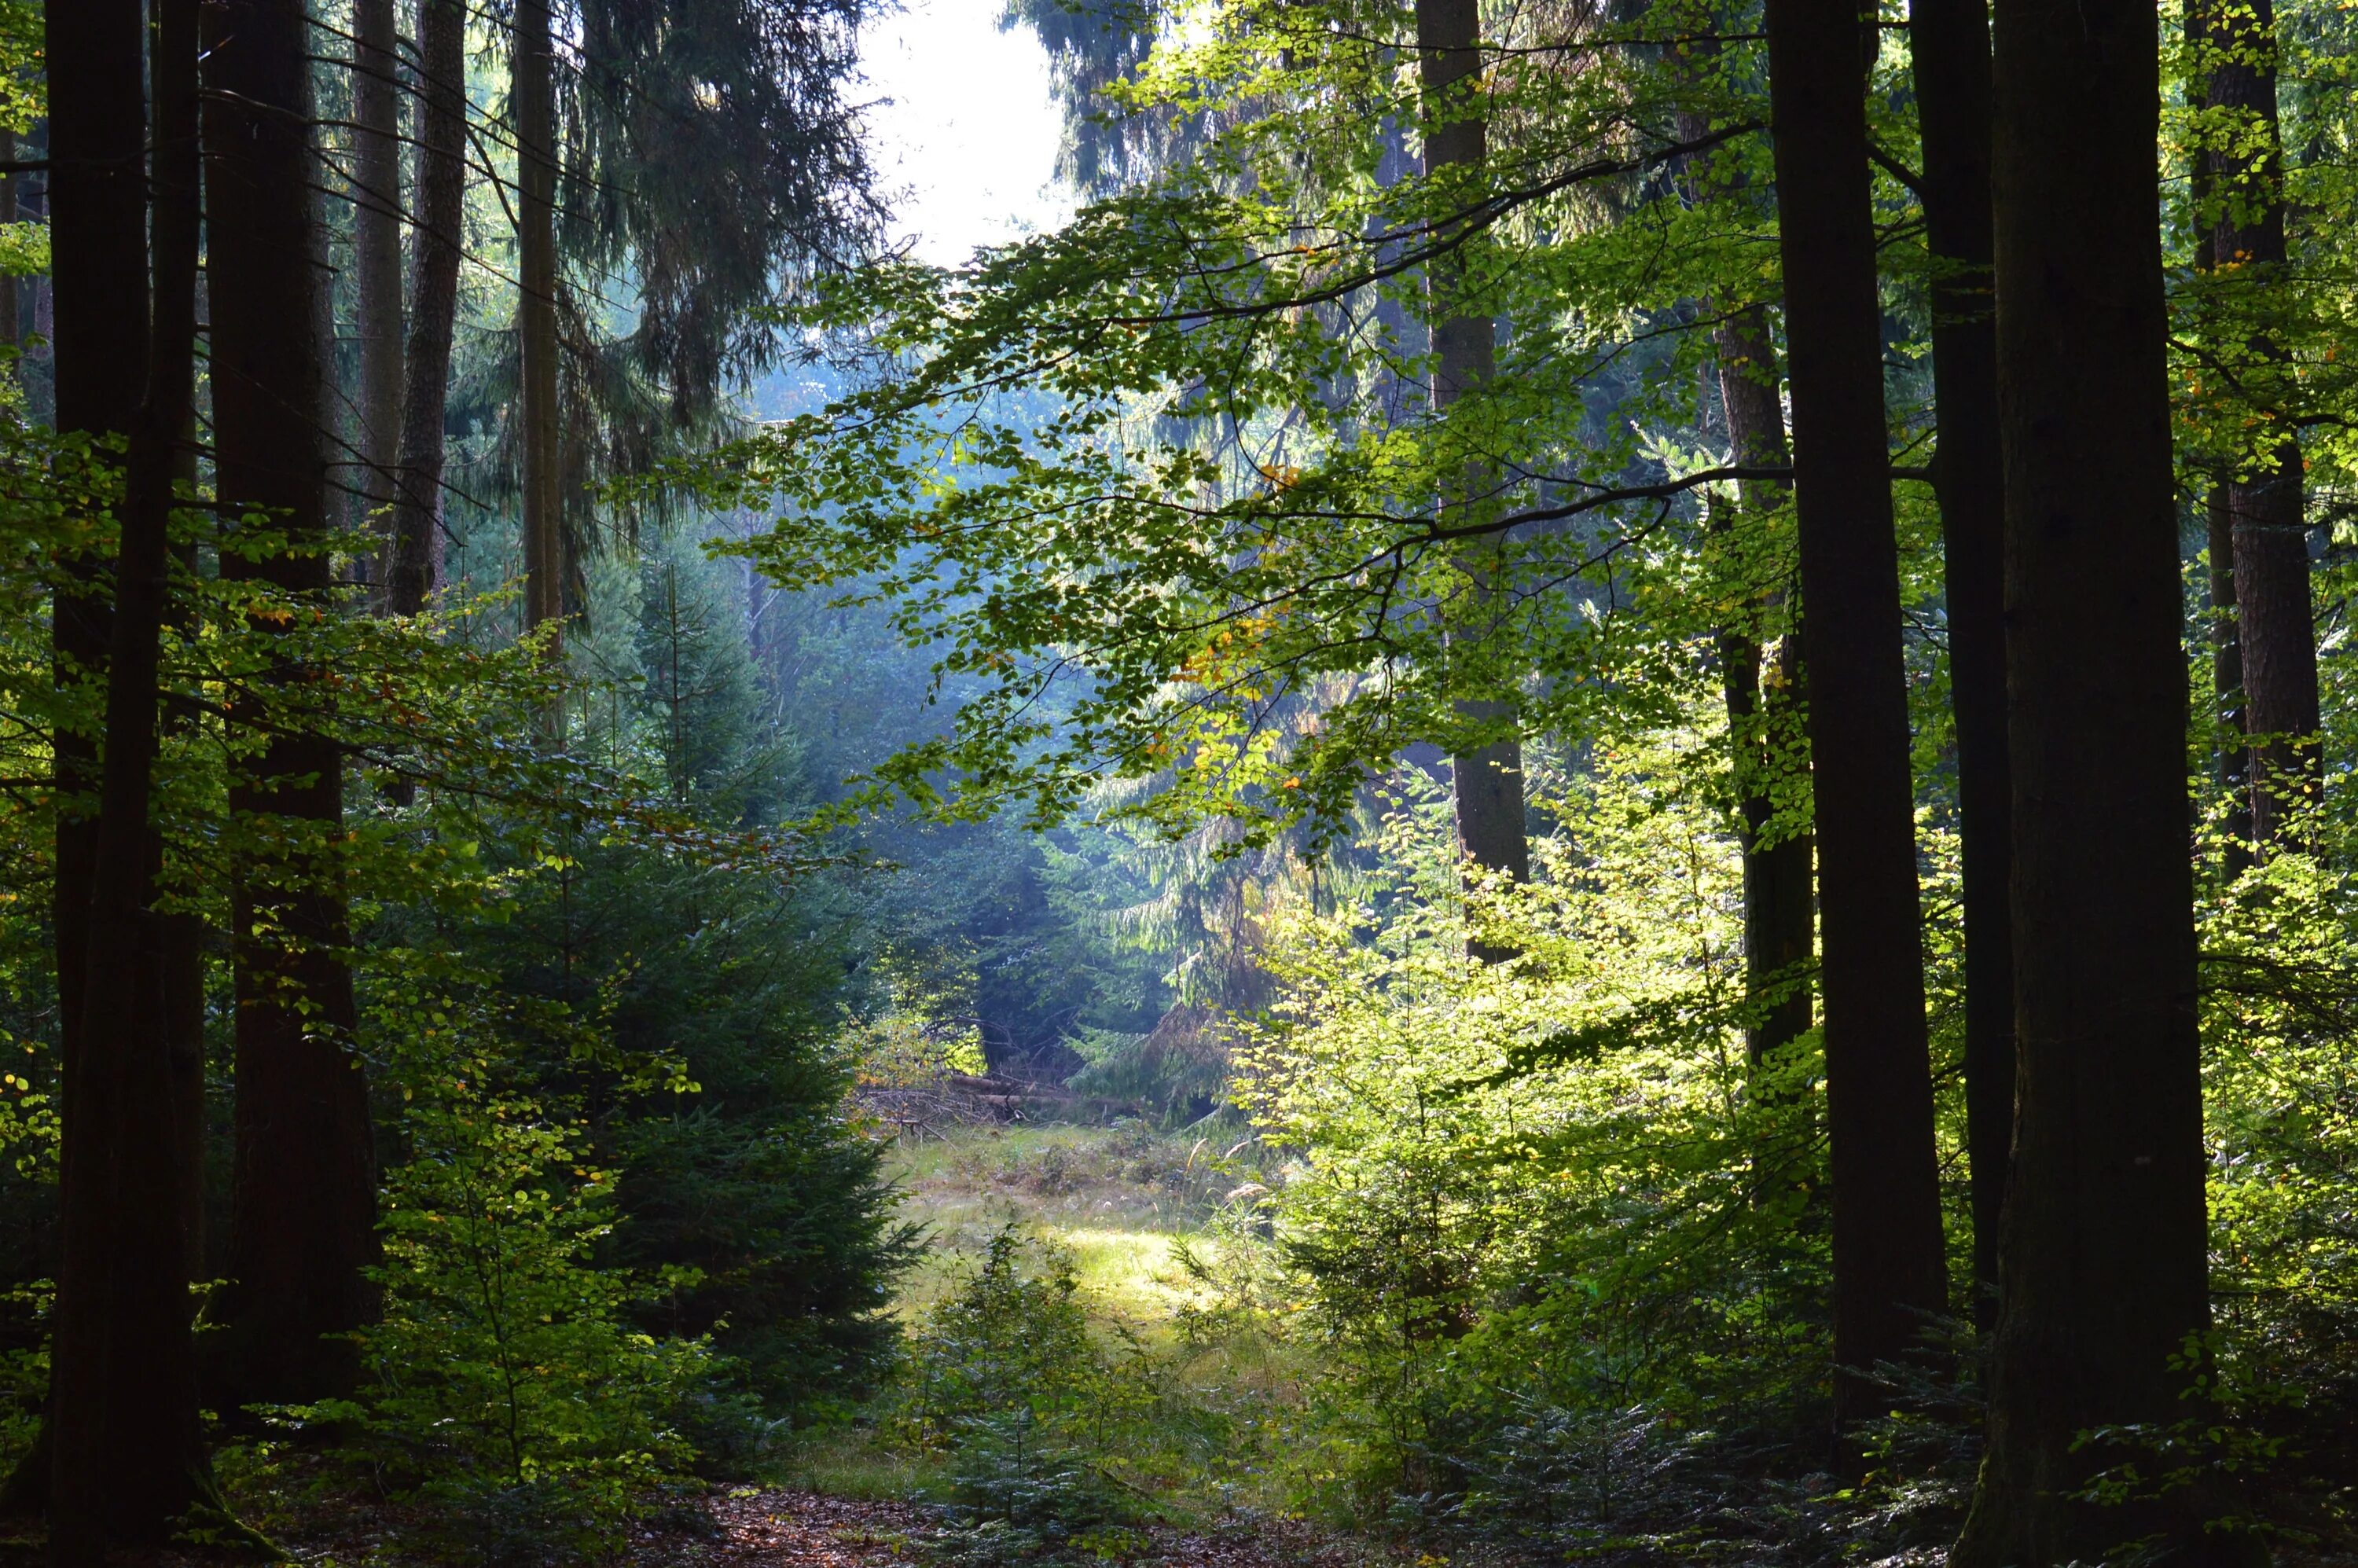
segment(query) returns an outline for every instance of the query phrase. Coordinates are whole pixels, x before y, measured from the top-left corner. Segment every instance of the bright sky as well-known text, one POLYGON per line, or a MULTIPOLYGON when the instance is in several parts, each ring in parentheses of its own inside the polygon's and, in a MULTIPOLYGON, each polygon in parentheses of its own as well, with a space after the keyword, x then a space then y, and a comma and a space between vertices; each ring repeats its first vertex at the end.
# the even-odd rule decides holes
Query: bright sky
POLYGON ((880 16, 866 31, 863 67, 874 103, 868 115, 877 160, 888 189, 896 189, 894 234, 914 236, 918 258, 943 265, 964 262, 977 245, 1006 241, 1032 229, 1052 228, 1071 213, 1071 200, 1053 174, 1062 123, 1049 97, 1048 57, 1029 28, 999 29, 1002 0, 904 0, 903 9, 880 16))

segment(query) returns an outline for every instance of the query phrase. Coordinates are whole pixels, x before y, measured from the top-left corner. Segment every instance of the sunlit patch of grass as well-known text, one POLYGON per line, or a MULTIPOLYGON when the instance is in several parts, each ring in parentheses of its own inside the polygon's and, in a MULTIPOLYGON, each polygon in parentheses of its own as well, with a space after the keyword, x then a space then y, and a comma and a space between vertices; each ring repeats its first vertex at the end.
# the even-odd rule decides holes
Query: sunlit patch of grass
POLYGON ((825 1427, 801 1435, 774 1454, 763 1467, 763 1479, 772 1485, 861 1500, 939 1502, 947 1500, 951 1488, 943 1457, 892 1445, 882 1432, 868 1426, 825 1427))

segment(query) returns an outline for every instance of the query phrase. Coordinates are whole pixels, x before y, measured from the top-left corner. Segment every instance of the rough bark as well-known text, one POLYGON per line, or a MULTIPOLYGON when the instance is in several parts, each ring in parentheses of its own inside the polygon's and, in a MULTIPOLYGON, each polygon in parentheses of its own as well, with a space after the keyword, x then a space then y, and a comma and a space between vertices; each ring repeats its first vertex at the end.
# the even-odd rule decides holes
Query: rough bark
MULTIPOLYGON (((1487 159, 1487 125, 1468 92, 1481 69, 1478 0, 1418 0, 1415 12, 1422 88, 1425 100, 1424 159, 1428 176, 1446 168, 1476 167, 1487 159)), ((1460 849, 1480 870, 1527 881, 1530 863, 1520 741, 1509 736, 1453 757, 1453 788, 1460 849)), ((1438 264, 1428 280, 1438 319, 1433 322, 1432 406, 1439 414, 1489 380, 1495 370, 1496 326, 1490 316, 1447 313, 1461 271, 1438 264)), ((1509 708, 1495 700, 1466 703, 1467 717, 1488 722, 1509 717, 1509 708)), ((1476 942, 1476 955, 1496 960, 1507 952, 1476 942)), ((1476 599, 1486 597, 1479 563, 1473 563, 1476 599)))
MULTIPOLYGON (((2284 841, 2301 800, 2314 796, 2320 784, 2319 675, 2306 531, 2302 462, 2298 440, 2287 433, 2263 441, 2247 466, 2222 487, 2231 538, 2245 729, 2255 741, 2247 762, 2253 838, 2259 845, 2284 841)), ((2255 299, 2273 287, 2288 258, 2277 81, 2277 40, 2272 0, 2206 0, 2191 8, 2208 67, 2204 102, 2234 145, 2206 151, 2207 205, 2214 210, 2210 259, 2214 266, 2234 269, 2239 289, 2255 299)), ((2281 358, 2277 344, 2263 332, 2248 347, 2263 360, 2281 358)))
POLYGON ((1785 303, 1819 871, 1823 1028, 1832 1171, 1837 1425, 1870 1412, 1881 1403, 1870 1369, 1918 1354, 1929 1314, 1947 1309, 1922 970, 1909 721, 1882 379, 1882 351, 1865 120, 1866 35, 1856 0, 1770 0, 1767 15, 1785 303))
POLYGON ((1998 0, 1995 12, 1996 272, 2005 482, 2019 1083, 2013 1178, 2001 1229, 2002 1308, 1994 1339, 1987 1446, 1973 1510, 1952 1562, 1959 1568, 2032 1568, 2101 1558, 2131 1539, 2150 1538, 2140 1553, 2185 1565, 2239 1560, 2238 1543, 2200 1529, 2207 1481, 2152 1503, 2102 1507, 2072 1500, 2093 1473, 2129 1455, 2080 1435, 2107 1423, 2172 1423, 2201 1412, 2183 1398, 2194 1373, 2169 1365, 2208 1325, 2204 1183, 2180 584, 2155 158, 2160 85, 2154 8, 2127 0, 1998 0))
POLYGON ((389 530, 400 438, 404 348, 401 238, 401 158, 395 0, 356 0, 353 8, 353 232, 358 366, 356 448, 360 467, 352 481, 373 530, 389 530))
POLYGON ((463 0, 420 0, 418 29, 422 103, 416 189, 415 290, 409 319, 397 479, 386 571, 386 607, 396 614, 416 614, 433 590, 436 538, 445 453, 445 417, 464 222, 466 100, 464 93, 466 12, 463 0))
MULTIPOLYGON (((355 1357, 341 1336, 368 1320, 372 1298, 361 1271, 375 1259, 373 1158, 364 1079, 350 1042, 354 1012, 345 908, 332 859, 342 812, 341 754, 330 737, 273 727, 258 754, 240 760, 231 779, 231 810, 252 844, 237 861, 233 893, 236 1098, 230 1282, 218 1303, 224 1322, 220 1405, 312 1400, 348 1388, 355 1357)), ((218 492, 232 513, 266 512, 294 547, 256 560, 228 557, 223 566, 293 595, 327 600, 329 560, 314 545, 325 524, 325 453, 319 416, 324 364, 310 299, 316 269, 303 0, 221 0, 208 6, 207 127, 214 427, 218 492)), ((265 673, 265 685, 298 692, 316 676, 288 654, 265 673)), ((233 697, 233 724, 265 721, 267 690, 233 697)))
POLYGON ((1995 1318, 1997 1238, 2012 1139, 2015 1054, 2010 889, 2011 832, 2004 639, 2003 477, 1998 426, 1990 175, 1992 82, 1985 0, 1916 0, 1910 10, 1910 39, 1923 162, 1923 204, 1931 249, 1939 265, 1931 290, 1938 444, 1932 472, 1942 524, 1947 629, 1958 782, 1964 965, 1964 1054, 1976 1320, 1985 1328, 1995 1318))
POLYGON ((555 66, 550 0, 516 0, 510 103, 518 141, 517 211, 520 283, 517 315, 521 378, 519 441, 527 627, 535 628, 562 618, 561 469, 557 320, 557 267, 555 236, 556 151, 555 66))
POLYGON ((67 1129, 75 1174, 66 1192, 52 1390, 50 1526, 53 1562, 98 1564, 110 1541, 153 1547, 168 1541, 175 1521, 210 1494, 199 1411, 189 1273, 193 1127, 182 1112, 184 1078, 173 1057, 168 1001, 174 993, 166 926, 154 909, 157 841, 150 816, 151 776, 157 746, 160 639, 168 604, 169 516, 193 395, 198 230, 196 0, 164 0, 156 34, 155 306, 144 399, 129 433, 114 589, 101 794, 87 926, 90 963, 67 1129))

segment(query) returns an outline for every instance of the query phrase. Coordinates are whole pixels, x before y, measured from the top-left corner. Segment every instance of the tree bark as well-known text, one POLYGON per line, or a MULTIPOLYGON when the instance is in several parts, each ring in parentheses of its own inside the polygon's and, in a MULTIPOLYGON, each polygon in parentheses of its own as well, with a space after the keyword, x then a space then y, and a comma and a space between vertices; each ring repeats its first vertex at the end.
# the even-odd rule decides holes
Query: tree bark
POLYGON ((1838 1427, 1879 1407, 1872 1368, 1917 1355, 1930 1314, 1947 1309, 1922 969, 1909 721, 1882 378, 1882 351, 1865 122, 1866 36, 1856 0, 1769 0, 1767 16, 1786 319, 1820 881, 1823 1030, 1833 1197, 1835 1416, 1838 1427))
POLYGON ((1952 713, 1956 734, 1964 959, 1964 1054, 1976 1320, 1985 1329, 1995 1321, 1997 1238, 2012 1140, 2015 1058, 2010 888, 2011 817, 2004 633, 2003 475, 1998 427, 1990 172, 1993 89, 1985 0, 1916 0, 1910 10, 1910 41, 1923 160, 1923 208, 1936 271, 1931 293, 1938 445, 1932 470, 1942 525, 1952 713))
MULTIPOLYGON (((230 1281, 220 1305, 225 1321, 222 1404, 308 1400, 349 1389, 356 1356, 342 1336, 369 1319, 372 1298, 362 1271, 375 1259, 373 1153, 364 1078, 350 1045, 354 1016, 346 913, 334 860, 342 812, 341 753, 330 736, 270 726, 232 773, 230 808, 250 843, 237 862, 233 892, 236 1104, 230 1281)), ((303 0, 220 0, 208 6, 207 128, 213 403, 218 493, 235 513, 266 512, 291 548, 256 560, 228 557, 225 568, 329 612, 329 561, 318 544, 326 522, 321 349, 311 299, 316 271, 303 0)), ((262 676, 265 690, 233 694, 232 722, 245 728, 268 724, 271 687, 286 697, 316 686, 317 675, 288 653, 262 676)))
MULTIPOLYGON (((1487 125, 1474 94, 1481 69, 1478 0, 1417 0, 1415 16, 1422 88, 1425 103, 1424 158, 1428 177, 1444 168, 1478 167, 1487 159, 1487 125)), ((1453 789, 1460 849, 1481 871, 1528 881, 1530 865, 1520 740, 1509 736, 1453 757, 1453 789)), ((1488 381, 1495 371, 1496 325, 1491 317, 1449 313, 1448 307, 1464 269, 1437 262, 1427 281, 1434 306, 1432 406, 1438 415, 1488 381)), ((1493 700, 1465 703, 1466 716, 1485 722, 1509 717, 1509 705, 1493 700)), ((1507 956, 1506 950, 1476 941, 1475 953, 1493 962, 1507 956)), ((1477 564, 1473 568, 1476 598, 1487 599, 1486 577, 1477 564)))
POLYGON ((1952 1561, 1958 1568, 2035 1568, 2097 1558, 2130 1539, 2179 1565, 2238 1560, 2236 1542, 2201 1530, 2205 1481, 2153 1502, 2102 1507, 2073 1500, 2093 1472, 2130 1456, 2116 1445, 2080 1442, 2091 1427, 2199 1417, 2185 1395, 2197 1373, 2170 1364, 2208 1325, 2206 1227, 2180 600, 2155 157, 2160 90, 2155 12, 2133 0, 1997 0, 1995 16, 1996 275, 2005 482, 2019 1083, 2013 1176, 2001 1230, 2002 1307, 1994 1340, 1987 1447, 1973 1510, 1952 1561))
POLYGON ((518 140, 518 206, 520 286, 517 316, 521 379, 520 438, 526 626, 534 629, 562 619, 563 576, 557 310, 558 284, 555 236, 557 160, 552 0, 516 0, 512 63, 511 108, 518 140))
POLYGON ((415 285, 407 342, 399 462, 385 581, 387 606, 395 614, 415 614, 423 608, 435 581, 435 546, 445 454, 445 418, 464 222, 466 101, 463 0, 420 0, 418 26, 422 103, 416 180, 415 285))
POLYGON ((192 1127, 182 1113, 184 1076, 174 1057, 168 1009, 174 990, 166 924, 154 909, 158 848, 150 812, 151 777, 157 747, 160 638, 167 611, 173 488, 193 399, 199 228, 196 0, 163 0, 155 40, 155 308, 144 399, 129 434, 112 618, 101 798, 87 931, 91 960, 67 1130, 75 1175, 66 1193, 52 1391, 51 1552, 59 1564, 98 1564, 109 1541, 158 1547, 190 1507, 210 1494, 198 1401, 189 1270, 192 1127))
POLYGON ((353 238, 358 347, 358 489, 372 529, 387 533, 395 497, 403 391, 403 293, 401 243, 401 158, 395 0, 355 0, 352 103, 355 125, 353 157, 353 238))
MULTIPOLYGON (((2321 784, 2319 676, 2306 529, 2302 458, 2294 435, 2265 435, 2248 467, 2223 486, 2231 538, 2244 724, 2254 741, 2247 762, 2254 842, 2264 845, 2286 841, 2301 801, 2314 797, 2321 784)), ((2277 285, 2288 257, 2277 74, 2277 38, 2272 0, 2203 0, 2191 9, 2207 64, 2205 106, 2231 123, 2233 146, 2206 150, 2208 205, 2216 207, 2210 258, 2216 267, 2232 268, 2241 292, 2255 299, 2277 285)), ((2263 331, 2248 347, 2262 360, 2281 359, 2279 346, 2263 331)))

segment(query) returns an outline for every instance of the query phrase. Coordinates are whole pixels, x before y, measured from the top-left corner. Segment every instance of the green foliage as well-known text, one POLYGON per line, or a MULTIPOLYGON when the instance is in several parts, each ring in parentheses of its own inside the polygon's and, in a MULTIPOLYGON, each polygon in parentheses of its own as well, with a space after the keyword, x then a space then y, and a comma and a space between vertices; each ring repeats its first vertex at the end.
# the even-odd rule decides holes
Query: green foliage
POLYGON ((622 1523, 642 1513, 654 1488, 682 1477, 695 1454, 685 1428, 697 1403, 717 1399, 714 1356, 706 1338, 654 1338, 629 1323, 629 1311, 659 1289, 657 1282, 594 1266, 594 1248, 612 1227, 611 1177, 579 1164, 586 1153, 578 1130, 549 1124, 530 1102, 490 1097, 439 1102, 414 1099, 403 1119, 410 1158, 391 1173, 383 1203, 384 1320, 362 1335, 366 1380, 355 1406, 316 1410, 311 1416, 351 1419, 365 1437, 368 1454, 429 1497, 455 1508, 469 1530, 486 1522, 514 1537, 513 1552, 613 1545, 622 1523))

